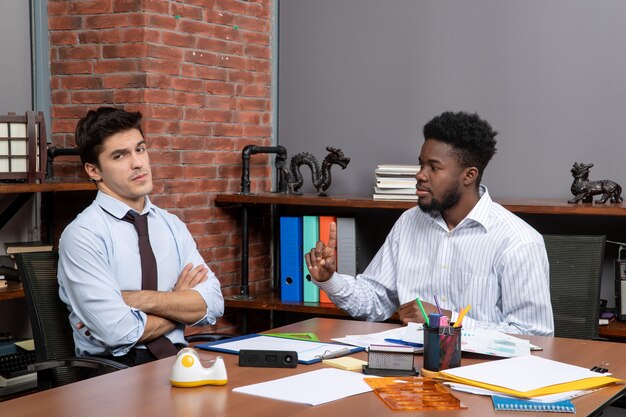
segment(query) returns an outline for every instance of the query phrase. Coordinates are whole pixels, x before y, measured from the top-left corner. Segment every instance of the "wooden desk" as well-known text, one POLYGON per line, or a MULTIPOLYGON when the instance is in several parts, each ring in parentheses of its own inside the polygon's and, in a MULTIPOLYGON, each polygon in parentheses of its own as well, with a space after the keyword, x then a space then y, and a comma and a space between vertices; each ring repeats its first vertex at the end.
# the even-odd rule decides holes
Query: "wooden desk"
MULTIPOLYGON (((231 392, 236 387, 261 382, 322 368, 323 364, 299 365, 296 369, 242 368, 237 366, 237 355, 224 354, 229 382, 223 387, 174 388, 169 385, 173 357, 73 384, 0 403, 0 416, 18 415, 22 417, 66 417, 157 416, 209 416, 213 417, 226 416, 342 416, 398 416, 371 392, 314 407, 267 399, 231 392)), ((626 378, 626 345, 617 343, 541 337, 530 337, 531 341, 545 350, 533 354, 589 368, 605 360, 610 362, 610 368, 616 377, 626 378)), ((392 324, 316 318, 272 330, 283 332, 314 332, 324 341, 332 337, 381 331, 396 326, 392 324)), ((424 412, 419 415, 440 417, 449 416, 510 416, 521 417, 519 412, 494 412, 490 398, 468 394, 455 393, 470 409, 453 412, 424 412)), ((578 415, 592 415, 626 391, 626 385, 607 387, 600 391, 574 400, 578 415)), ((199 351, 203 360, 209 360, 217 355, 213 352, 199 351)), ((464 365, 479 362, 484 359, 469 358, 464 355, 462 361, 464 365)), ((422 367, 422 357, 416 355, 415 366, 422 367)), ((354 355, 366 360, 366 354, 362 352, 354 355)), ((550 415, 533 413, 532 416, 550 415)))

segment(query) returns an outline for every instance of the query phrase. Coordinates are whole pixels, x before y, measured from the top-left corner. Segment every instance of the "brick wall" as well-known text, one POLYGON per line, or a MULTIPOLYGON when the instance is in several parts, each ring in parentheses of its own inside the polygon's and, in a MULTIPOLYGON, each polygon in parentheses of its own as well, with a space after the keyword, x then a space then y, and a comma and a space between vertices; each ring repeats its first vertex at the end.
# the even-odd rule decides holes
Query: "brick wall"
MULTIPOLYGON (((238 210, 215 207, 214 194, 239 191, 241 171, 241 151, 247 143, 270 147, 272 130, 271 75, 271 0, 49 0, 49 12, 53 144, 57 146, 75 146, 73 134, 77 120, 88 110, 103 105, 111 105, 142 111, 155 181, 155 189, 151 198, 157 205, 178 215, 187 225, 195 238, 201 253, 221 281, 225 295, 238 293, 240 267, 240 231, 238 210)), ((256 213, 252 219, 250 276, 252 291, 269 286, 269 223, 266 213, 256 213)), ((271 190, 271 169, 269 157, 259 155, 254 157, 251 172, 253 191, 271 190)), ((55 162, 55 176, 84 177, 81 166, 69 157, 55 162)))

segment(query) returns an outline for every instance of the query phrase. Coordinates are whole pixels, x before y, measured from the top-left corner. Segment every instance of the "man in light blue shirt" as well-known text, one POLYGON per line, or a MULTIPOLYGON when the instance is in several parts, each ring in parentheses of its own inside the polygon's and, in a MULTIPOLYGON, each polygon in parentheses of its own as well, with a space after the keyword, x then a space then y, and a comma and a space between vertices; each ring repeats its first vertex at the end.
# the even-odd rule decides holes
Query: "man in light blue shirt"
POLYGON ((156 359, 143 344, 164 336, 178 347, 185 345, 184 326, 212 324, 223 314, 224 305, 219 282, 202 258, 191 235, 183 222, 174 215, 153 205, 148 197, 153 188, 150 164, 146 144, 141 127, 141 114, 108 107, 103 107, 90 112, 77 124, 76 140, 85 170, 98 187, 98 193, 93 203, 88 207, 64 230, 59 243, 59 271, 60 297, 68 305, 70 322, 73 328, 77 355, 93 355, 112 358, 130 366, 156 359), (133 225, 123 219, 129 212, 135 215, 147 214, 149 239, 157 264, 158 290, 142 290, 142 270, 137 233, 133 225))
POLYGON ((396 311, 403 322, 425 322, 424 317, 415 299, 421 300, 427 314, 439 312, 434 304, 436 295, 443 314, 455 322, 464 306, 472 305, 462 324, 464 328, 494 329, 509 333, 544 335, 553 335, 554 327, 549 288, 549 265, 542 236, 522 220, 491 200, 487 188, 480 183, 485 168, 496 151, 496 133, 488 123, 474 114, 445 112, 424 125, 424 140, 419 159, 421 170, 416 174, 418 205, 402 214, 387 237, 386 241, 363 273, 356 277, 336 273, 336 225, 331 225, 329 244, 318 243, 306 256, 307 265, 315 283, 340 307, 353 316, 370 320, 386 320, 396 311))

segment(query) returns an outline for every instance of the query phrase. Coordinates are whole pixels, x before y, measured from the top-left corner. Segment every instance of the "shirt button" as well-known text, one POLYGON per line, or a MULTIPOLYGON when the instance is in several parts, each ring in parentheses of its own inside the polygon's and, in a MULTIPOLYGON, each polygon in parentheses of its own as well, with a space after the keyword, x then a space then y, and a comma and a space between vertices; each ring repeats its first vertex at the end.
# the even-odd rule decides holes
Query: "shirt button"
POLYGON ((447 297, 446 296, 442 296, 441 299, 441 301, 446 302, 447 301, 447 297))
POLYGON ((448 267, 448 265, 447 264, 443 264, 441 265, 442 269, 447 269, 448 267))

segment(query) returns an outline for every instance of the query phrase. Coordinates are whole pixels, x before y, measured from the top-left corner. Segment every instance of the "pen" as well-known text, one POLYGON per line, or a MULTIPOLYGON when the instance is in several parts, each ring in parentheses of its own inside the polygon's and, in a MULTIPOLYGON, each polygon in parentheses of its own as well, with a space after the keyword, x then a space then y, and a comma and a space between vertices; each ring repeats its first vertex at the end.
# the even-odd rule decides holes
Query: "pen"
POLYGON ((460 327, 463 319, 471 307, 471 305, 469 305, 462 309, 456 321, 453 326, 454 327, 460 327))
POLYGON ((442 311, 438 302, 437 296, 435 295, 433 295, 435 303, 436 306, 439 314, 442 315, 442 311))
POLYGON ((343 356, 348 355, 351 353, 349 348, 345 348, 334 352, 329 352, 318 356, 322 359, 330 359, 337 358, 343 356))
POLYGON ((420 347, 424 346, 422 344, 405 341, 400 339, 386 338, 383 340, 386 342, 397 344, 414 347, 420 347))
POLYGON ((416 298, 416 301, 420 309, 424 319, 426 325, 430 327, 429 319, 421 302, 419 298, 420 297, 416 298))

